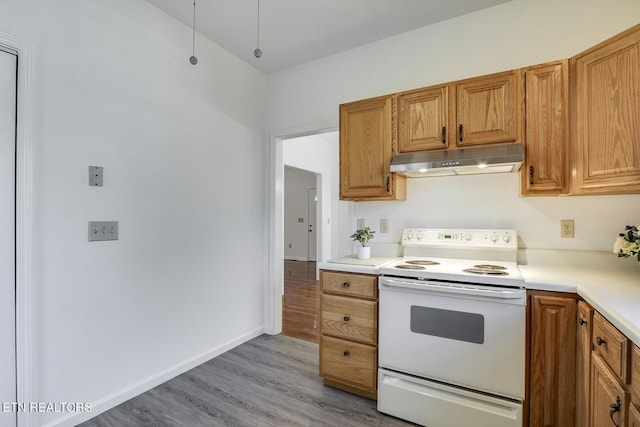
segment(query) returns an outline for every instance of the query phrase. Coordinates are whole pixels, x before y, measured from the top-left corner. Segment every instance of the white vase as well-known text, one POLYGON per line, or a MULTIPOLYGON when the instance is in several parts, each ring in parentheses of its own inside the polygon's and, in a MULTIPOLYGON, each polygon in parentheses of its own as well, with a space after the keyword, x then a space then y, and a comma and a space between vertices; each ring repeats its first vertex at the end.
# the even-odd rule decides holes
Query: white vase
POLYGON ((368 247, 358 246, 357 249, 357 258, 360 259, 369 259, 370 257, 370 249, 372 248, 368 247))

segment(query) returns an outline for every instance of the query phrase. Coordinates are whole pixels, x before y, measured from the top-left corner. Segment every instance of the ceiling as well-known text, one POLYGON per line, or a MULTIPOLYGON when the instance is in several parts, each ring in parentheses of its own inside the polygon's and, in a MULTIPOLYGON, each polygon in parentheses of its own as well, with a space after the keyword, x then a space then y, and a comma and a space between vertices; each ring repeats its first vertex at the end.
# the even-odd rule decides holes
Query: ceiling
MULTIPOLYGON (((198 32, 263 72, 268 73, 307 62, 437 22, 503 3, 509 0, 260 0, 260 47, 264 54, 259 60, 252 55, 257 43, 257 15, 258 0, 196 0, 196 28, 198 32)), ((193 18, 193 0, 147 0, 151 3, 191 28, 193 18)), ((191 56, 191 45, 185 47, 185 58, 191 56)), ((198 52, 196 43, 196 57, 198 52)))

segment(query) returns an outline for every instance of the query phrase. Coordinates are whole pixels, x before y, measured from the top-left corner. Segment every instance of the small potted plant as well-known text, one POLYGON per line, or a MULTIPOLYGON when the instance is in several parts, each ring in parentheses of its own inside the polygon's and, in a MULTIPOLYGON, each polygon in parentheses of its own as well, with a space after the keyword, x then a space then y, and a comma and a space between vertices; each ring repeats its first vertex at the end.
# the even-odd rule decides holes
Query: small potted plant
POLYGON ((364 228, 357 229, 355 233, 350 236, 353 241, 357 241, 362 245, 357 248, 357 259, 370 259, 370 248, 367 244, 369 240, 373 239, 375 231, 373 231, 368 227, 362 227, 364 228))

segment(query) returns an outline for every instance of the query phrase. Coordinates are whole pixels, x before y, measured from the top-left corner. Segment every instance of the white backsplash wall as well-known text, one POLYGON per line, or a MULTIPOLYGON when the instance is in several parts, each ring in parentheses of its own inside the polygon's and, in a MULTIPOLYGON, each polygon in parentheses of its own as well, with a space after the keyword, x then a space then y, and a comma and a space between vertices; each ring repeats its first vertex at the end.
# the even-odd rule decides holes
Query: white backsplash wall
POLYGON ((376 233, 374 241, 378 243, 399 243, 402 229, 407 227, 442 228, 497 228, 516 229, 519 234, 519 247, 533 249, 562 249, 600 251, 610 251, 616 236, 628 224, 640 223, 640 195, 535 197, 519 197, 519 174, 494 174, 490 175, 477 175, 408 179, 407 200, 400 202, 355 202, 355 218, 364 218, 366 224, 379 231, 379 219, 384 218, 389 219, 389 234, 376 233), (575 238, 560 238, 560 219, 573 219, 575 223, 575 238))

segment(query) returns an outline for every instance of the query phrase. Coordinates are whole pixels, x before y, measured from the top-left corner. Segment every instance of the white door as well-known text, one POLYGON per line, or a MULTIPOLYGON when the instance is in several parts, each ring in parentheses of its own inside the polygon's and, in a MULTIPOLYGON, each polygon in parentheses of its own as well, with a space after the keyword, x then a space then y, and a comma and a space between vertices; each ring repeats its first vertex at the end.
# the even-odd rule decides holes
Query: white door
MULTIPOLYGON (((16 402, 16 369, 15 306, 15 185, 16 97, 17 57, 13 54, 0 50, 0 402, 16 402)), ((12 427, 16 425, 16 414, 12 412, 0 412, 0 427, 12 427)))
POLYGON ((309 188, 308 191, 308 258, 307 256, 308 261, 316 261, 317 256, 316 252, 317 242, 317 226, 316 222, 317 212, 317 192, 316 188, 309 188))

